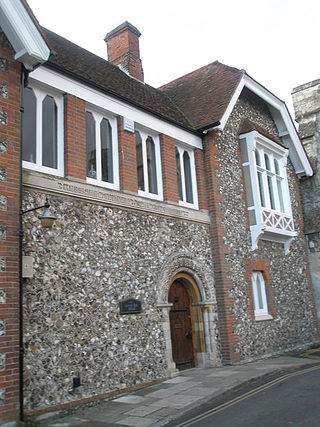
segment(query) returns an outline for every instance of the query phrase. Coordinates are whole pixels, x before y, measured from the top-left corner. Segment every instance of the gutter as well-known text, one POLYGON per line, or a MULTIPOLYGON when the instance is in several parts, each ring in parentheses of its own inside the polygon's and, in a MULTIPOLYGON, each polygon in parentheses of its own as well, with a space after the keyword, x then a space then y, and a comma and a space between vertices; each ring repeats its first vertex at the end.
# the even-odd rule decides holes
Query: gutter
POLYGON ((210 131, 215 130, 221 125, 221 123, 220 121, 216 121, 211 124, 205 126, 197 130, 202 134, 206 134, 210 131))

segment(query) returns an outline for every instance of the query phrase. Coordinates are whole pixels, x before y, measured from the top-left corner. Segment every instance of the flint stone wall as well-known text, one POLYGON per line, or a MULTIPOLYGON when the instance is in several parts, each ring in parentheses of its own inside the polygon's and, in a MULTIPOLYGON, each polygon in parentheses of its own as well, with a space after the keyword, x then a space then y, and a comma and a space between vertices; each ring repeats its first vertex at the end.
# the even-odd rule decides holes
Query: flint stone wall
POLYGON ((299 234, 291 245, 289 254, 285 256, 283 244, 259 240, 258 249, 252 252, 251 245, 250 231, 247 223, 247 210, 243 191, 242 172, 239 150, 239 140, 238 129, 242 118, 247 118, 261 126, 270 134, 277 135, 275 124, 266 106, 255 96, 244 91, 236 105, 226 126, 223 133, 218 137, 217 145, 219 149, 219 169, 218 173, 221 179, 220 193, 224 195, 221 210, 225 212, 225 219, 223 225, 227 231, 225 239, 225 244, 228 252, 226 256, 230 267, 230 272, 233 285, 229 296, 233 297, 234 304, 230 312, 236 319, 234 332, 238 335, 239 341, 235 346, 235 351, 240 353, 241 360, 248 360, 273 354, 313 342, 317 336, 314 326, 314 320, 311 309, 311 295, 306 272, 307 264, 304 238, 300 234, 298 211, 298 202, 294 184, 294 172, 289 160, 287 170, 295 229, 299 234), (245 267, 244 260, 248 259, 259 260, 268 260, 270 264, 276 316, 273 320, 258 322, 252 319, 248 309, 249 305, 248 284, 245 277, 245 267))
MULTIPOLYGON (((24 287, 25 390, 25 408, 32 409, 62 403, 166 377, 167 369, 163 331, 163 311, 156 308, 159 291, 157 279, 162 267, 174 254, 179 253, 201 265, 213 276, 208 224, 204 224, 152 214, 102 206, 62 196, 50 196, 50 203, 55 214, 58 218, 54 230, 42 230, 38 219, 39 213, 35 212, 24 216, 24 255, 34 256, 34 278, 25 280, 24 287), (130 296, 142 301, 142 314, 119 315, 119 301, 130 296), (79 375, 82 386, 72 392, 72 380, 79 375)), ((43 204, 44 194, 32 191, 24 191, 24 209, 43 204)), ((212 300, 215 294, 212 280, 203 284, 204 297, 212 300)))

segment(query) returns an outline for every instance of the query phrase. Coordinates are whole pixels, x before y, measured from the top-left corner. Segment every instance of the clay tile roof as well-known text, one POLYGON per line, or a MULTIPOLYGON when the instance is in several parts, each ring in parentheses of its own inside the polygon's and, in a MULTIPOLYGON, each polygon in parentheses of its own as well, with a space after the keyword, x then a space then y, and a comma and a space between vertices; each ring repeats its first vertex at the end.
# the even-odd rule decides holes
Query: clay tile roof
POLYGON ((280 138, 267 132, 264 128, 248 119, 245 118, 241 120, 238 131, 239 135, 247 133, 252 131, 255 130, 267 138, 283 146, 283 145, 280 138))
POLYGON ((171 82, 159 88, 162 91, 167 94, 192 121, 198 130, 221 120, 245 71, 227 66, 217 61, 216 61, 171 82))
POLYGON ((132 104, 155 115, 189 130, 196 130, 192 123, 167 95, 159 90, 128 76, 116 66, 71 42, 64 38, 42 27, 42 31, 45 36, 51 50, 52 54, 45 66, 56 70, 108 94, 124 101, 132 104))

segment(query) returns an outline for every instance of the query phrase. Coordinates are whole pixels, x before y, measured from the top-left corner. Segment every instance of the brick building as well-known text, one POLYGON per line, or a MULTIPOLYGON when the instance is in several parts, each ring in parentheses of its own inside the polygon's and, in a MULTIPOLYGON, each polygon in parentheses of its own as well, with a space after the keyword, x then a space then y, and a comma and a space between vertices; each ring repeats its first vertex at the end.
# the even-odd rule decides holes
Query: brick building
POLYGON ((299 135, 311 162, 314 172, 313 176, 303 178, 300 183, 303 208, 304 212, 305 232, 307 238, 309 254, 310 267, 318 319, 320 323, 320 175, 319 171, 320 167, 320 79, 303 84, 293 89, 292 95, 295 112, 295 118, 299 125, 299 135))
POLYGON ((308 268, 298 180, 313 173, 284 103, 244 72, 215 61, 158 89, 145 84, 139 50, 139 31, 127 21, 106 35, 109 62, 39 26, 25 0, 0 2, 1 21, 0 74, 1 93, 0 128, 0 402, 1 406, 0 425, 14 422, 21 416, 27 417, 114 395, 176 374, 178 369, 243 362, 310 345, 319 338, 308 268), (56 219, 53 229, 41 229, 37 207, 43 206, 47 196, 56 219))

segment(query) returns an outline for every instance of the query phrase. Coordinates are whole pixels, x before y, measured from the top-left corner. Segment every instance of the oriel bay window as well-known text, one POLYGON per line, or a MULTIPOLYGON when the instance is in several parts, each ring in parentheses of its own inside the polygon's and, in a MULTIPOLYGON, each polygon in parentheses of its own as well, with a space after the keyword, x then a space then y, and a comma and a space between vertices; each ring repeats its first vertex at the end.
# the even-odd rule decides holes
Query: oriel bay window
POLYGON ((162 200, 163 196, 162 187, 161 162, 160 161, 160 151, 159 136, 142 130, 136 130, 135 134, 136 136, 136 152, 137 168, 138 192, 140 195, 155 199, 162 200))
POLYGON ((23 166, 30 169, 37 170, 52 174, 63 175, 63 100, 62 95, 55 93, 36 87, 26 87, 23 94, 24 104, 24 111, 22 125, 23 129, 22 150, 23 166))
POLYGON ((194 154, 193 150, 188 149, 177 146, 175 147, 176 154, 176 159, 177 179, 179 202, 179 204, 188 207, 198 209, 197 187, 196 182, 195 162, 194 158, 194 154))
POLYGON ((287 172, 286 167, 288 154, 288 150, 279 144, 267 138, 255 130, 240 136, 240 143, 248 209, 252 243, 252 250, 256 249, 259 240, 269 240, 284 243, 285 252, 288 252, 290 244, 293 239, 297 234, 294 229, 289 191, 287 179, 287 172))
POLYGON ((87 182, 97 185, 103 186, 115 189, 119 189, 118 166, 117 133, 116 122, 115 118, 99 112, 88 110, 86 113, 86 153, 87 182))

